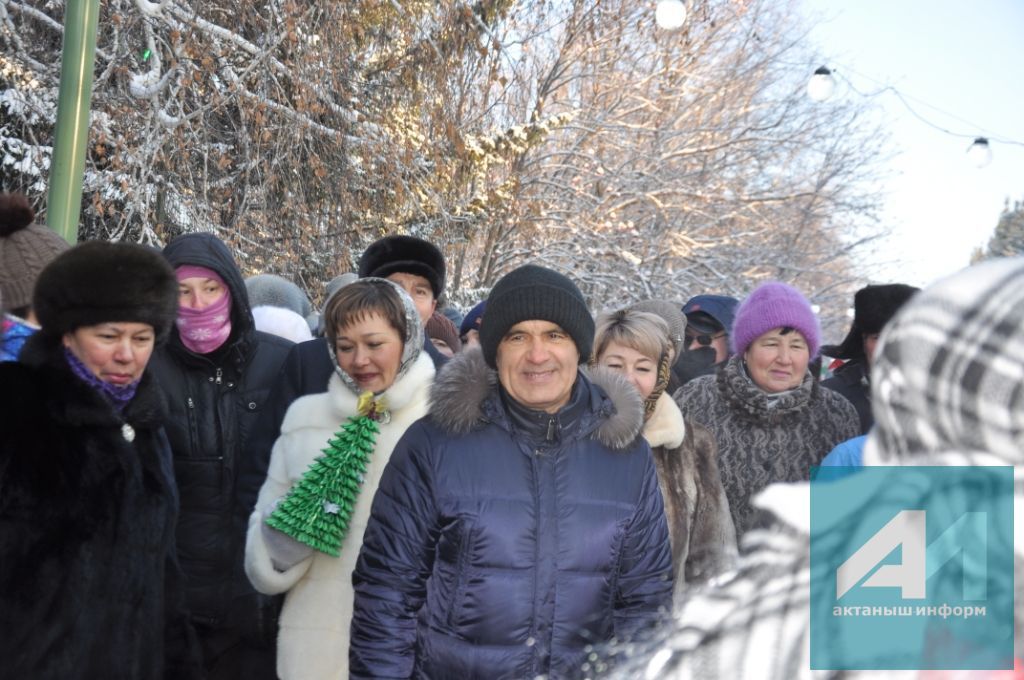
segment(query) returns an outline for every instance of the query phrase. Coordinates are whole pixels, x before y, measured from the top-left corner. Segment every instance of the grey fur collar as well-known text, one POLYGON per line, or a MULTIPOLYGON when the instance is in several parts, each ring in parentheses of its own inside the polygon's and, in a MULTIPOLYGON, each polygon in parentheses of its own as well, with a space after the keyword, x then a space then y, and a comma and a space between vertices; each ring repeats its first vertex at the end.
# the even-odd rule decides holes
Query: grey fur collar
POLYGON ((488 396, 495 392, 497 384, 497 374, 486 365, 481 351, 476 347, 458 354, 446 363, 436 377, 431 388, 429 414, 441 427, 444 431, 454 434, 464 434, 473 430, 484 418, 484 404, 488 396))
MULTIPOLYGON (((486 405, 492 397, 496 398, 498 381, 497 372, 487 366, 479 349, 474 348, 460 353, 446 364, 435 379, 431 391, 430 416, 445 431, 456 435, 470 432, 486 420, 486 405)), ((582 371, 586 379, 601 388, 606 395, 595 415, 601 420, 593 436, 604 445, 614 450, 622 450, 631 445, 640 433, 643 425, 643 403, 638 392, 624 379, 616 373, 600 368, 592 368, 582 371)))

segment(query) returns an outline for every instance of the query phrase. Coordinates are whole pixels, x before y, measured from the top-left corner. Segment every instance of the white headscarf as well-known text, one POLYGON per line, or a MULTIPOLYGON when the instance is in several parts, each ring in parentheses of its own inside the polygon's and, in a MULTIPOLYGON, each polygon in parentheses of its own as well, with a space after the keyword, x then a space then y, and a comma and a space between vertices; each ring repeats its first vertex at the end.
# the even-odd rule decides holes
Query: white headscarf
MULTIPOLYGON (((402 303, 405 314, 405 336, 399 369, 395 378, 395 382, 399 381, 408 371, 423 349, 424 341, 424 332, 420 316, 411 298, 402 287, 386 279, 374 277, 365 277, 353 283, 348 286, 371 285, 379 285, 384 284, 396 291, 402 303)), ((341 368, 338 362, 334 345, 328 341, 329 352, 336 371, 344 383, 354 394, 361 395, 364 391, 352 377, 341 368)))

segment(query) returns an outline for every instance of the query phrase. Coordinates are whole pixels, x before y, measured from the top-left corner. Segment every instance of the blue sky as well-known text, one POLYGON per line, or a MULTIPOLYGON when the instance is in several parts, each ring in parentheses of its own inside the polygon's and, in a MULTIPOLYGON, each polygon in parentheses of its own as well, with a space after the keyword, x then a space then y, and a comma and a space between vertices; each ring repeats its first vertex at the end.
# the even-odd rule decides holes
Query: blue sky
MULTIPOLYGON (((862 93, 890 85, 911 98, 910 103, 924 118, 955 133, 1024 141, 1024 0, 848 0, 802 0, 803 15, 812 29, 809 37, 825 64, 841 72, 862 93), (956 116, 946 116, 921 102, 956 116)), ((875 278, 924 285, 967 265, 973 248, 986 244, 1006 200, 1024 199, 1024 147, 992 141, 993 162, 981 170, 969 164, 965 153, 972 140, 939 132, 911 115, 892 93, 875 96, 883 124, 897 150, 891 162, 882 222, 892 231, 879 248, 880 257, 889 261, 875 278)), ((840 81, 834 97, 860 97, 840 81)))

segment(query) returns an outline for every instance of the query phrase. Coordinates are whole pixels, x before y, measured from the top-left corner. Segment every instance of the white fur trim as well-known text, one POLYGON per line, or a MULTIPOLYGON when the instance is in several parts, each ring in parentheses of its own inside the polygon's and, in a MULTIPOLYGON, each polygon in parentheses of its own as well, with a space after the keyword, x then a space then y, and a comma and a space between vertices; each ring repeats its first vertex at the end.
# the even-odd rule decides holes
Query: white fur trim
POLYGON ((291 310, 280 307, 263 305, 252 308, 252 312, 256 329, 265 332, 281 337, 296 343, 312 339, 312 335, 307 322, 303 317, 291 310))
POLYGON ((682 443, 685 436, 685 422, 678 406, 667 393, 662 393, 656 402, 654 411, 644 426, 643 435, 648 442, 652 449, 661 446, 670 449, 678 448, 682 443))

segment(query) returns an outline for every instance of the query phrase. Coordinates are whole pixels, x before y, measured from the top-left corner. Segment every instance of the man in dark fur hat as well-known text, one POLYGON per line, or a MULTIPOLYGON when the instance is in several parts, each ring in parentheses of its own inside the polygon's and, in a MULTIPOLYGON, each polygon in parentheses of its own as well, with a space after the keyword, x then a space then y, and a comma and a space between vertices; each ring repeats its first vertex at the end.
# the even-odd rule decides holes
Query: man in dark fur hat
POLYGON ((444 290, 446 269, 442 253, 436 246, 420 238, 403 235, 394 235, 380 239, 369 246, 360 258, 358 273, 360 278, 373 276, 388 279, 403 287, 413 300, 425 325, 437 307, 437 300, 444 290))
POLYGON ((854 302, 855 315, 849 332, 840 345, 822 346, 822 355, 844 360, 844 364, 836 370, 834 376, 822 382, 823 386, 838 392, 848 399, 857 410, 863 434, 867 434, 874 422, 870 401, 870 370, 873 360, 874 351, 883 328, 899 310, 919 289, 905 284, 868 285, 856 292, 854 302))
POLYGON ((355 604, 351 630, 350 669, 351 678, 408 677, 565 677, 577 674, 593 644, 613 638, 624 640, 670 605, 672 587, 671 560, 666 521, 650 448, 641 435, 643 409, 639 393, 618 374, 597 370, 588 376, 578 367, 589 358, 596 327, 580 291, 567 277, 543 267, 525 265, 499 279, 489 295, 479 345, 454 357, 434 382, 429 416, 413 424, 396 446, 377 491, 354 576, 355 604))

